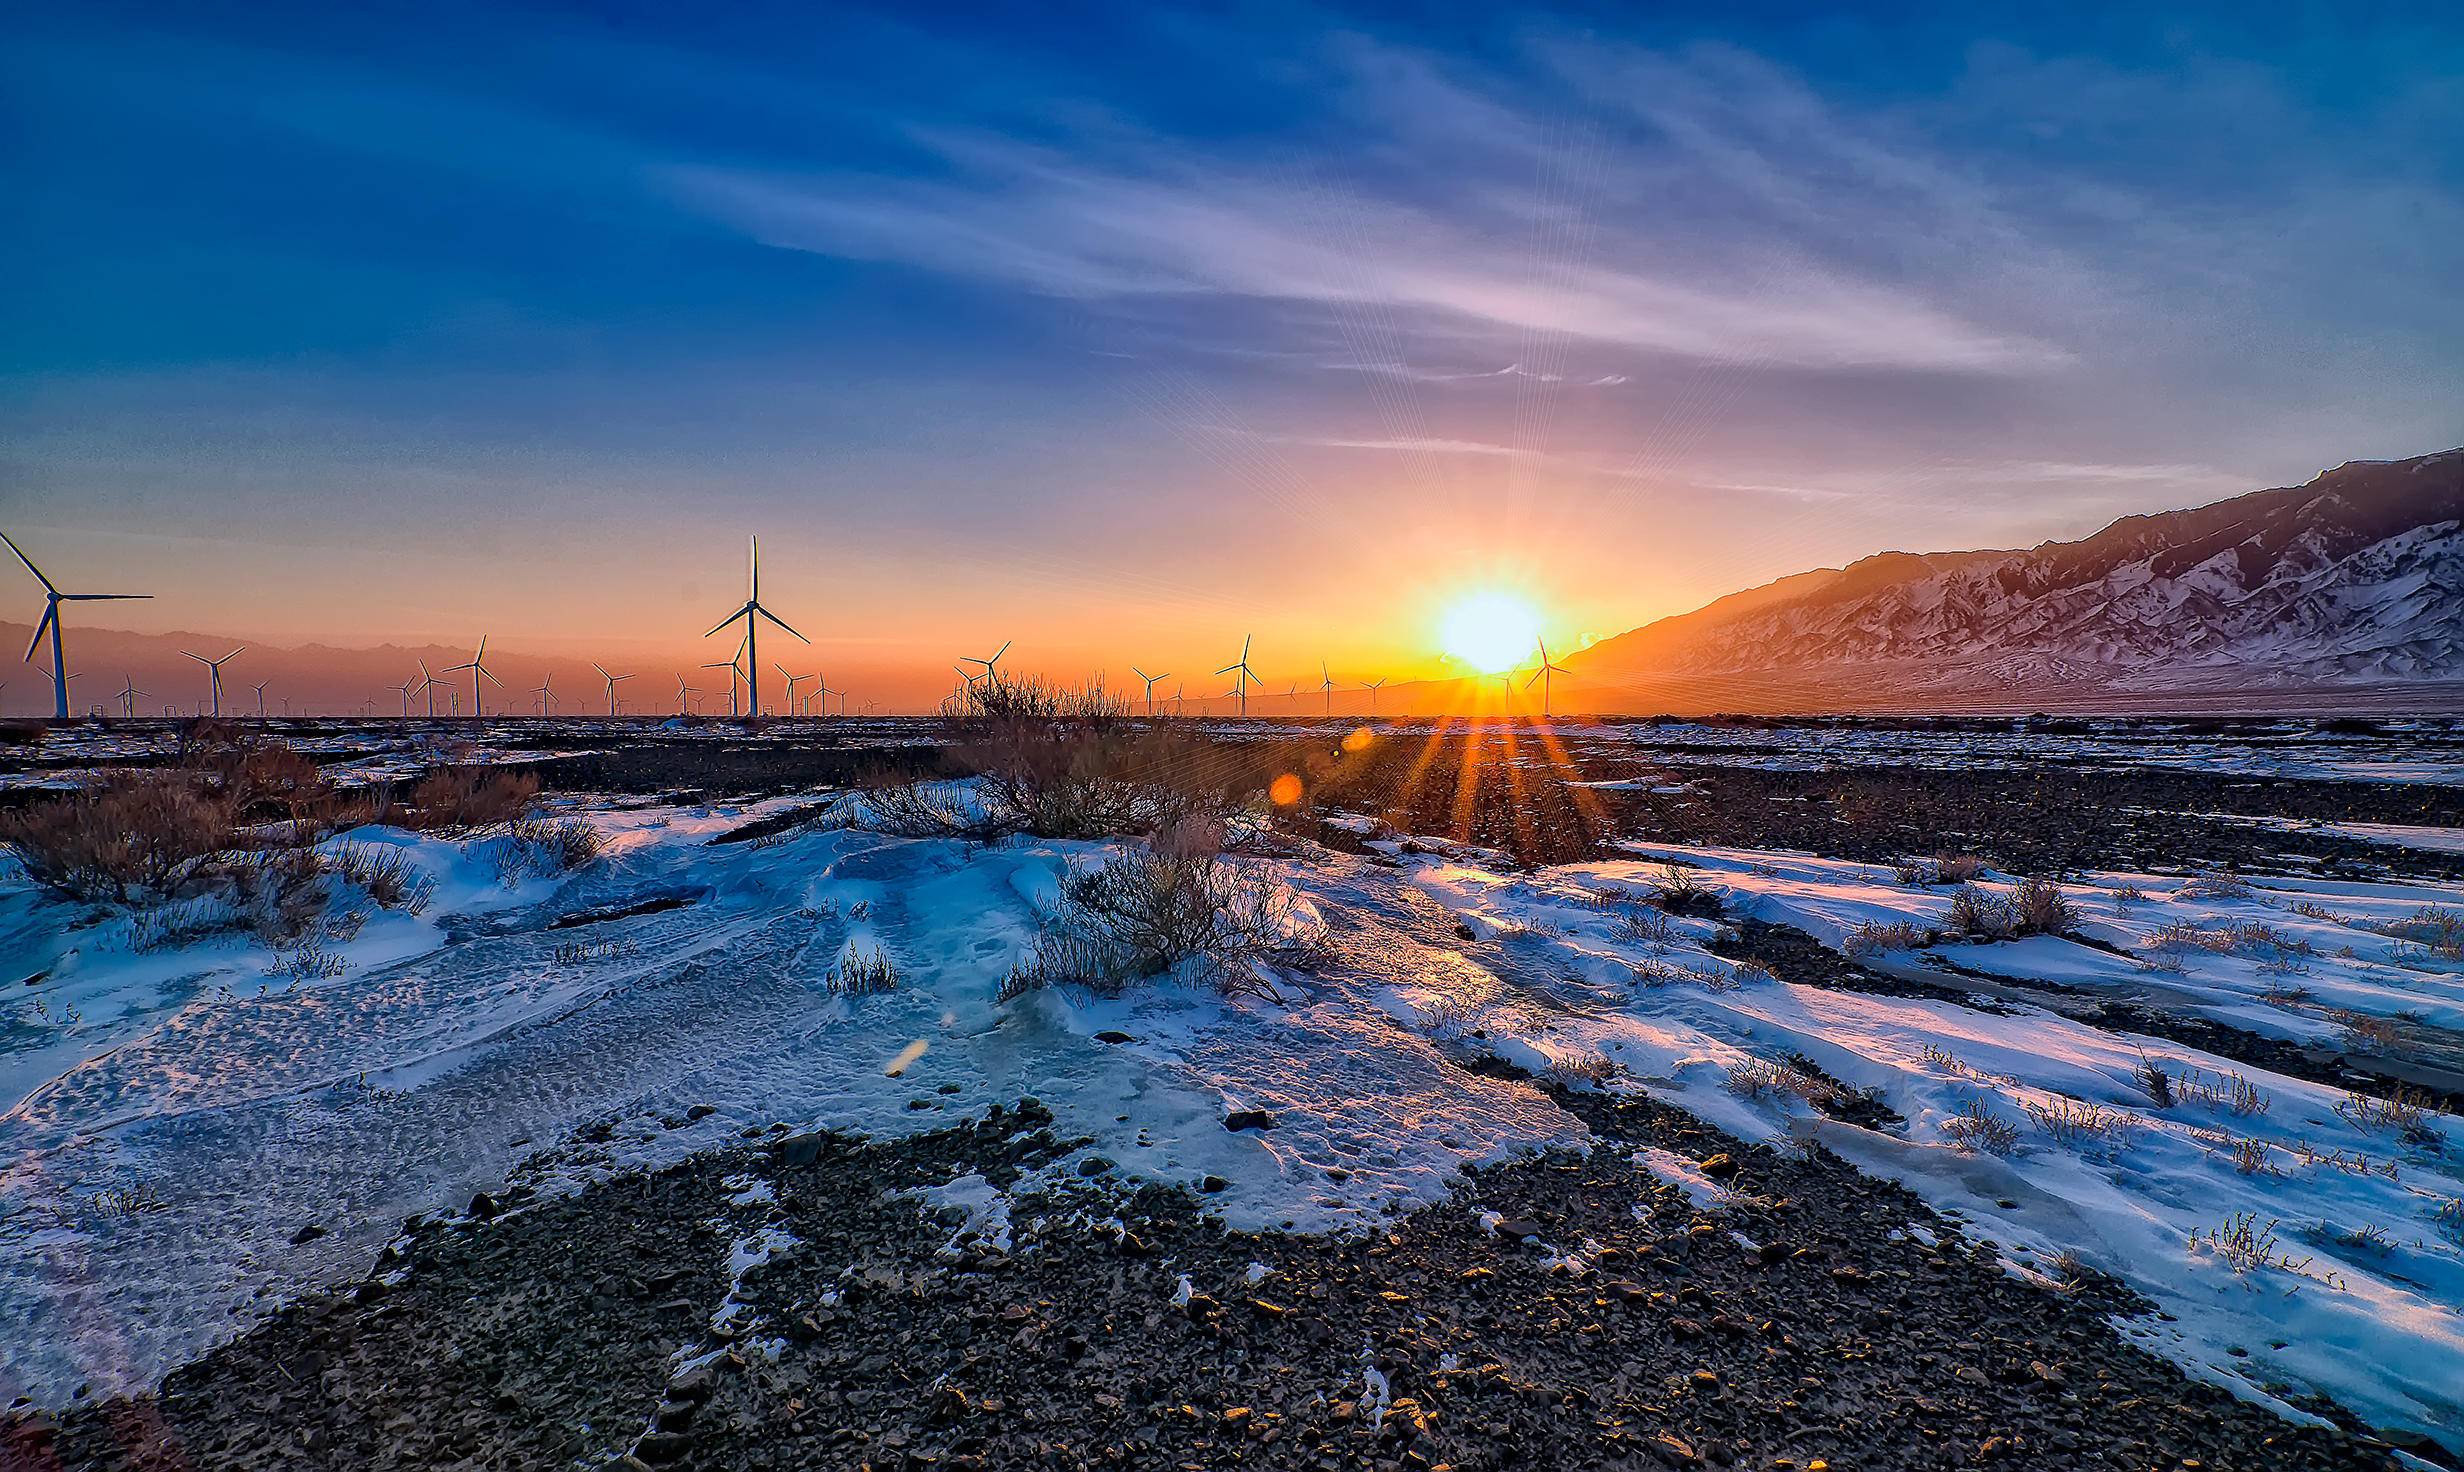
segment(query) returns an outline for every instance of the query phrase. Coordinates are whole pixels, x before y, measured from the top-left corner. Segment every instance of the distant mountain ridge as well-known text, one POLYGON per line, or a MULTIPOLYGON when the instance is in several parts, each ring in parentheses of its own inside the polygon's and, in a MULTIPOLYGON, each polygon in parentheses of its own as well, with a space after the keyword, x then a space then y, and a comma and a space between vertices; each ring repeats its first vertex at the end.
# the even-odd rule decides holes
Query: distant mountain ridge
POLYGON ((2276 691, 2464 680, 2464 448, 2402 461, 2351 461, 2300 486, 2263 490, 2198 508, 2125 517, 2084 539, 2019 550, 1879 554, 1840 568, 1797 574, 1601 642, 1570 661, 1585 687, 1678 685, 1715 689, 1763 674, 1785 681, 1797 706, 1962 705, 2047 694, 2142 694, 2239 688, 2276 691))

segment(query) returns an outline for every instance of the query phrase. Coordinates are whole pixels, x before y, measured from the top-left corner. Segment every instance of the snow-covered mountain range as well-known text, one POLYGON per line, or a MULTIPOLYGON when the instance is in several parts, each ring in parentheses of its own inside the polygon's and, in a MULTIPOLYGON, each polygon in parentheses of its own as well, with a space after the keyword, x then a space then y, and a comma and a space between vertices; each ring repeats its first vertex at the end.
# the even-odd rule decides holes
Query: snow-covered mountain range
POLYGON ((1876 555, 1846 566, 1795 575, 1601 642, 1573 660, 1586 686, 1682 684, 1698 688, 1763 675, 1783 677, 1802 706, 1813 691, 1857 692, 1850 705, 1994 702, 2037 695, 2290 690, 2464 681, 2464 448, 2402 461, 2352 461, 2297 487, 2263 490, 2201 508, 2122 518, 2086 539, 2020 550, 1876 555))

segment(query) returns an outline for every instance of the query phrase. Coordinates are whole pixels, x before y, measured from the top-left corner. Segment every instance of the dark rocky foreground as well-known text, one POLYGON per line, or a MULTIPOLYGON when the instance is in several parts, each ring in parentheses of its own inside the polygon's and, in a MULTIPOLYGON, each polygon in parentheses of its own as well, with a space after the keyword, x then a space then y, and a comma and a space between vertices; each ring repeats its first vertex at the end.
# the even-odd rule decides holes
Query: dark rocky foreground
POLYGON ((514 1199, 500 1215, 417 1225, 398 1254, 405 1280, 316 1295, 168 1378, 158 1395, 12 1419, 0 1443, 7 1469, 537 1467, 608 1464, 712 1468, 1509 1468, 2388 1467, 2386 1446, 2342 1431, 2294 1428, 2125 1345, 2104 1316, 2136 1308, 2117 1284, 2076 1278, 2061 1292, 2015 1279, 1905 1193, 1836 1162, 1745 1148, 1656 1103, 1564 1096, 1600 1135, 1599 1149, 1480 1172, 1448 1204, 1398 1220, 1387 1235, 1340 1240, 1226 1233, 1182 1193, 1125 1186, 1051 1135, 1033 1102, 898 1144, 775 1136, 561 1200, 514 1199), (1016 1190, 1009 1250, 930 1221, 904 1191, 973 1173, 1016 1190), (1638 1142, 1691 1155, 1738 1193, 1715 1220, 1631 1162, 1638 1142), (729 1311, 731 1247, 770 1227, 798 1243, 741 1276, 729 1311))

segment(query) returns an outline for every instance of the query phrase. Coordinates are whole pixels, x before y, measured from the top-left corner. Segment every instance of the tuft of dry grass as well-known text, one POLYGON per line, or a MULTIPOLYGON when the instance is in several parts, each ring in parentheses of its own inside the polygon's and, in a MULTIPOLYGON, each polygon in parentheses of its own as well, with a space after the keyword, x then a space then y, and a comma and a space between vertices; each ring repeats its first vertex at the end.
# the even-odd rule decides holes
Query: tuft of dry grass
POLYGON ((1602 1088, 1615 1080, 1621 1070, 1615 1062, 1599 1052, 1584 1050, 1568 1053, 1551 1055, 1544 1072, 1549 1081, 1561 1087, 1579 1090, 1602 1088))
POLYGON ((1910 921, 1881 922, 1869 919, 1857 922, 1848 932, 1842 943, 1842 952, 1854 958, 1892 951, 1918 949, 1932 942, 1931 934, 1910 921))
POLYGON ((1941 928, 1950 934, 1979 939, 1997 939, 2010 937, 2018 933, 2019 917, 2009 902, 1971 884, 1963 884, 1953 892, 1950 904, 1943 917, 1941 928))
POLYGON ((2079 918, 2078 910, 2055 882, 2039 877, 2021 879, 2008 900, 2022 934, 2062 935, 2075 928, 2079 918))
POLYGON ((889 993, 897 989, 899 979, 895 964, 885 950, 877 946, 870 949, 851 944, 841 955, 829 978, 828 990, 835 995, 847 997, 862 997, 889 993))
POLYGON ((2023 1108, 2042 1132, 2064 1146, 2087 1153, 2108 1153, 2128 1146, 2134 1140, 2140 1121, 2127 1110, 2114 1109, 2092 1102, 2057 1097, 2046 1103, 2023 1102, 2023 1108))
POLYGON ((1053 927, 1072 936, 1088 984, 1110 991, 1194 962, 1212 973, 1218 984, 1240 990, 1257 986, 1246 965, 1259 957, 1294 950, 1292 896, 1269 877, 1224 855, 1221 828, 1194 814, 1157 834, 1145 847, 1115 856, 1099 866, 1076 869, 1063 881, 1063 903, 1053 927))
POLYGON ((1943 1132, 1955 1146, 1965 1151, 2007 1156, 2017 1148, 2019 1136, 2016 1126, 1994 1114, 1981 1095, 1969 1098, 1943 1125, 1943 1132))

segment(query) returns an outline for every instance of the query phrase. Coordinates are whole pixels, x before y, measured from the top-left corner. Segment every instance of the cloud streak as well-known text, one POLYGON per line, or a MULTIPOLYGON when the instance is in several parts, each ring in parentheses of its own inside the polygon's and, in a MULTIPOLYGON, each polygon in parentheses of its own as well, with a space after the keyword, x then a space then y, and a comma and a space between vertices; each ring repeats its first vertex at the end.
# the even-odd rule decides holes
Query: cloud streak
MULTIPOLYGON (((1081 137, 1058 149, 991 134, 919 128, 913 137, 940 165, 931 176, 792 172, 706 165, 670 168, 661 176, 680 201, 774 247, 918 268, 1080 301, 1217 296, 1392 315, 1414 342, 1544 336, 1681 359, 1739 360, 1810 370, 1893 370, 2008 375, 2059 367, 2071 355, 2044 335, 1998 327, 1840 248, 1859 228, 1925 229, 1926 219, 1882 220, 1837 178, 1789 176, 1783 157, 1793 135, 1741 143, 1707 117, 1714 95, 1699 85, 1651 113, 1641 134, 1612 114, 1599 127, 1623 140, 1542 152, 1539 130, 1498 102, 1356 43, 1350 61, 1359 81, 1353 117, 1364 150, 1425 157, 1428 130, 1446 127, 1462 172, 1441 183, 1352 164, 1332 150, 1274 168, 1157 135, 1081 137), (1712 172, 1766 204, 1748 237, 1735 220, 1692 217, 1657 200, 1712 172), (1462 147, 1461 130, 1475 121, 1487 147, 1462 147)), ((1979 216, 1977 203, 1920 166, 1879 150, 1860 156, 1853 185, 1900 180, 1934 212, 1979 216)))

